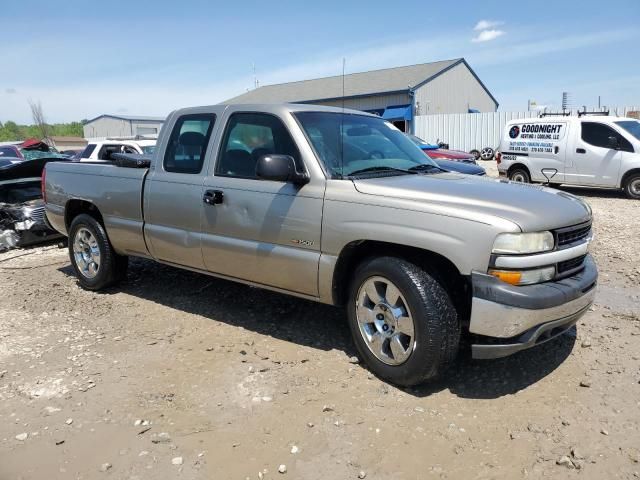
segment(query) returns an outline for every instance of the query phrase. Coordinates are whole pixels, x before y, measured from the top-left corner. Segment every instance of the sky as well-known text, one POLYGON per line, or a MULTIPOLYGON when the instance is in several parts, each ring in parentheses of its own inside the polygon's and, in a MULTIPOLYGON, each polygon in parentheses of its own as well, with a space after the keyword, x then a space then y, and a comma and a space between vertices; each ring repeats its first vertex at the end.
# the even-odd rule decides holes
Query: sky
POLYGON ((569 92, 573 106, 597 105, 599 94, 603 105, 640 105, 640 0, 578 0, 534 1, 460 0, 456 2, 414 1, 292 1, 110 0, 106 2, 31 0, 14 1, 0 0, 0 121, 32 122, 28 101, 40 101, 48 123, 86 120, 104 113, 164 116, 175 108, 218 103, 254 87, 254 68, 260 85, 342 74, 343 57, 348 73, 464 57, 500 104, 500 111, 526 110, 528 99, 552 108, 560 105, 563 90, 569 92))

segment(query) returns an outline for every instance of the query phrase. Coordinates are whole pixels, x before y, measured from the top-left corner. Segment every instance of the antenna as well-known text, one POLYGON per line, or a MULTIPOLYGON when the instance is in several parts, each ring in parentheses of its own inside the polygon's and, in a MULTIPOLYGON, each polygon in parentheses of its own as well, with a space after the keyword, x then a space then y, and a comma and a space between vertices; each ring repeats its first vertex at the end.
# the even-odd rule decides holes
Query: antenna
POLYGON ((343 57, 342 66, 342 107, 341 122, 341 126, 339 134, 340 156, 340 162, 341 176, 343 176, 344 168, 344 126, 345 104, 345 77, 346 63, 346 59, 347 58, 343 57))
POLYGON ((254 84, 254 89, 257 89, 259 86, 259 82, 256 75, 256 70, 255 63, 252 63, 253 78, 254 84))

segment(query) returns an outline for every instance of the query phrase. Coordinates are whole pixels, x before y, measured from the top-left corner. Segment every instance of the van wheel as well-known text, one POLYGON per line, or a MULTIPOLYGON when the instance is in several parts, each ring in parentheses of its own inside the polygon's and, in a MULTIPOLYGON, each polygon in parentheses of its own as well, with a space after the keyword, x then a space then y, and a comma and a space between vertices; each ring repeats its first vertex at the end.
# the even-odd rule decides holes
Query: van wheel
POLYGON ((119 255, 114 251, 102 225, 92 217, 86 214, 79 214, 73 221, 69 230, 69 239, 68 246, 70 259, 77 278, 82 287, 89 290, 100 290, 116 283, 125 277, 128 264, 128 257, 119 255))
POLYGON ((640 199, 640 174, 636 174, 628 178, 625 184, 624 189, 625 193, 629 198, 634 199, 640 199))
POLYGON ((530 183, 531 181, 529 174, 527 171, 521 168, 517 168, 512 170, 509 174, 509 179, 512 181, 522 183, 530 183))
POLYGON ((381 257, 365 261, 357 269, 350 287, 348 309, 349 323, 357 350, 371 371, 381 378, 401 386, 412 386, 435 378, 445 372, 457 355, 460 338, 460 328, 457 313, 446 290, 430 275, 415 265, 399 258, 381 257))

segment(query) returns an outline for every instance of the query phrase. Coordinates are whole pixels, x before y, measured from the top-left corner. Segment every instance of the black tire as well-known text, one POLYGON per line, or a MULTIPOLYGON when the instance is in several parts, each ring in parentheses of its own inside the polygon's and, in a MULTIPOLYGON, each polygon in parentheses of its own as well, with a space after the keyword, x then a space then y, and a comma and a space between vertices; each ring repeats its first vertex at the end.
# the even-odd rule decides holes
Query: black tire
POLYGON ((474 149, 469 152, 469 153, 475 156, 476 161, 480 159, 481 155, 480 151, 476 149, 474 149))
POLYGON ((361 357, 372 372, 379 377, 399 386, 413 386, 436 378, 444 373, 457 357, 460 339, 460 326, 457 313, 446 290, 429 274, 414 264, 395 257, 379 257, 364 261, 356 270, 350 286, 348 305, 348 318, 355 345, 361 357), (413 350, 404 362, 398 365, 390 365, 380 360, 373 354, 360 330, 356 313, 358 293, 362 285, 373 277, 383 277, 393 283, 405 299, 413 320, 415 342, 413 350))
POLYGON ((102 225, 92 217, 86 214, 80 214, 73 219, 69 232, 68 250, 72 266, 81 286, 86 289, 96 291, 106 288, 124 279, 126 275, 128 264, 128 257, 117 254, 113 249, 102 225), (81 229, 86 229, 95 239, 100 256, 100 262, 94 277, 90 277, 84 272, 78 263, 74 251, 74 247, 76 236, 81 229))
POLYGON ((624 191, 627 197, 633 199, 640 199, 640 174, 633 174, 625 180, 624 191))
POLYGON ((531 183, 531 179, 529 173, 526 169, 522 168, 514 168, 509 174, 509 178, 511 181, 523 183, 531 183))

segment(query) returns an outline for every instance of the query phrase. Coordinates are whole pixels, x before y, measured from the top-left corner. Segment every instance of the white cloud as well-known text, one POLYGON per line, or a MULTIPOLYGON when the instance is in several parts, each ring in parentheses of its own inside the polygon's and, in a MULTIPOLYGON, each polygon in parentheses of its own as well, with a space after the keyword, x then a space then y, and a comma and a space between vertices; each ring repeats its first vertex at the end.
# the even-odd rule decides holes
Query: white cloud
POLYGON ((505 23, 501 21, 485 20, 481 20, 475 25, 474 30, 476 31, 487 30, 504 24, 505 23))
POLYGON ((495 39, 505 34, 505 32, 501 30, 492 29, 490 30, 484 30, 480 32, 477 36, 472 39, 472 42, 477 43, 490 41, 495 39))

